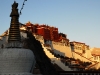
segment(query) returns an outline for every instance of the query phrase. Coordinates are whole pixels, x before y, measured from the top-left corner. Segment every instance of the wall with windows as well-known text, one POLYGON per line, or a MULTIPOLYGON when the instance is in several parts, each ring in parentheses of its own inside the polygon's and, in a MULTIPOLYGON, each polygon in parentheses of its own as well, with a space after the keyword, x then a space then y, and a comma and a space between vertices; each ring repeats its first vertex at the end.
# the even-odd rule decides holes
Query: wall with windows
POLYGON ((90 50, 88 45, 85 45, 85 43, 83 43, 72 41, 74 42, 70 42, 71 48, 74 52, 73 51, 73 56, 75 59, 79 59, 83 61, 87 61, 86 62, 88 61, 90 62, 94 59, 88 59, 92 57, 91 52, 91 50, 90 50))
POLYGON ((66 43, 56 42, 53 41, 52 43, 53 47, 53 49, 55 49, 63 53, 65 53, 65 56, 70 57, 72 58, 72 54, 70 46, 65 44, 66 43))
POLYGON ((100 62, 100 56, 93 56, 93 60, 99 62, 100 62))
POLYGON ((91 51, 92 57, 93 55, 93 60, 96 61, 100 62, 100 48, 92 48, 91 51))

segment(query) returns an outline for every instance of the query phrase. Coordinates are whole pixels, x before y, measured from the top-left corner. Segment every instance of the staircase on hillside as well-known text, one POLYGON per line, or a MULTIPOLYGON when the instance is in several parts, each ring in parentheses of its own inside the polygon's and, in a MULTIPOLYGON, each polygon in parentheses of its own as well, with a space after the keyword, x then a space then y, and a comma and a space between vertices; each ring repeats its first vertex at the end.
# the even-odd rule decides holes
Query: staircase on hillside
POLYGON ((49 58, 57 58, 47 50, 43 45, 42 43, 42 47, 43 47, 46 54, 49 58))
POLYGON ((51 59, 52 63, 55 63, 65 71, 77 71, 77 67, 76 70, 74 66, 72 67, 69 63, 68 65, 68 62, 66 66, 66 62, 62 62, 60 57, 58 57, 51 52, 53 51, 46 49, 48 48, 44 47, 43 43, 42 46, 43 47, 45 52, 47 56, 51 59))
POLYGON ((78 52, 72 51, 75 53, 88 60, 95 63, 97 62, 91 60, 90 58, 86 58, 86 57, 82 55, 83 54, 78 52))
POLYGON ((87 69, 87 70, 94 67, 96 65, 100 63, 98 62, 94 63, 96 64, 92 64, 85 68, 87 69))
POLYGON ((92 61, 91 58, 87 58, 81 54, 82 53, 76 52, 75 51, 73 52, 83 57, 92 62, 93 62, 95 63, 90 65, 85 69, 89 69, 93 67, 99 63, 100 62, 92 61))
POLYGON ((46 54, 51 60, 53 64, 55 63, 65 71, 73 71, 67 66, 65 66, 65 64, 61 62, 59 58, 56 58, 53 54, 48 51, 50 50, 48 50, 44 47, 43 47, 46 54))

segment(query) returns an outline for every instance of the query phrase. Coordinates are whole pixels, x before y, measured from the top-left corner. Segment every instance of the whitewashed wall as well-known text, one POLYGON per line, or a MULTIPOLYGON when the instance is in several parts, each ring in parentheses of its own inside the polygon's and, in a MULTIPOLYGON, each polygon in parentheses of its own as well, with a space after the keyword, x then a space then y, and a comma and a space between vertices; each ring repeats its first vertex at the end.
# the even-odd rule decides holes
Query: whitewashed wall
MULTIPOLYGON (((12 74, 13 73, 14 74, 27 73, 25 74, 29 73, 30 73, 31 68, 33 67, 34 69, 35 63, 34 55, 32 51, 28 49, 22 49, 12 48, 14 49, 10 48, 8 49, 0 49, 0 74, 5 73, 6 74, 7 73, 12 74)), ((28 74, 29 75, 31 74, 28 74)))
POLYGON ((54 49, 59 51, 65 54, 64 56, 71 57, 72 57, 72 55, 71 48, 67 46, 64 46, 66 45, 62 43, 52 42, 53 48, 54 49))

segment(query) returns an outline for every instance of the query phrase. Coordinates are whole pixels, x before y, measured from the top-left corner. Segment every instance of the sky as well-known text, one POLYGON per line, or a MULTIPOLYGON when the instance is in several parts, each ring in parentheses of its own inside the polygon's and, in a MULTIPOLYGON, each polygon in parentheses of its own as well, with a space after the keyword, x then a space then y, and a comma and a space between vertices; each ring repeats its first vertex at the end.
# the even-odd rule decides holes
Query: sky
MULTIPOLYGON (((61 32, 67 35, 67 37, 70 41, 74 41, 81 42, 85 43, 91 47, 99 47, 100 49, 100 33, 99 35, 100 29, 100 0, 27 0, 25 3, 25 5, 22 11, 22 15, 20 15, 19 21, 24 24, 28 22, 29 21, 34 24, 35 23, 43 24, 47 24, 51 26, 57 27, 59 30, 59 32, 61 32)), ((1 34, 9 28, 10 26, 11 16, 10 18, 11 8, 12 3, 13 5, 14 0, 0 0, 0 33, 1 34)), ((21 8, 24 0, 17 0, 15 1, 19 3, 18 10, 19 8, 19 12, 21 8)))

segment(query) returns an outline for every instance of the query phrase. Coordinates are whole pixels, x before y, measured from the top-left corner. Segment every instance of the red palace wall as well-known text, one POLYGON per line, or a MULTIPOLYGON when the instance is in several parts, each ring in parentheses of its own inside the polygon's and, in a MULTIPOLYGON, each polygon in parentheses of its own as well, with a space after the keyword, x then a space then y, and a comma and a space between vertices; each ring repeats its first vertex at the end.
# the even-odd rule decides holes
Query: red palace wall
POLYGON ((45 40, 48 40, 59 41, 60 36, 59 38, 58 28, 52 27, 45 25, 33 24, 29 22, 27 24, 26 22, 26 27, 32 31, 34 33, 38 35, 39 35, 43 36, 45 40))
POLYGON ((53 32, 53 40, 57 41, 59 38, 58 32, 59 31, 55 30, 53 32))
POLYGON ((48 27, 47 29, 47 27, 43 25, 44 26, 39 26, 37 29, 37 33, 38 35, 42 35, 43 36, 45 40, 51 40, 50 31, 48 27))
POLYGON ((42 26, 38 26, 37 29, 37 33, 38 35, 42 35, 43 36, 45 40, 56 40, 57 41, 59 39, 58 28, 56 28, 44 25, 40 25, 42 26))
POLYGON ((44 36, 44 28, 38 27, 37 30, 37 34, 40 35, 44 36))
POLYGON ((50 31, 48 28, 45 28, 44 31, 44 39, 49 40, 51 40, 50 31))
POLYGON ((53 40, 53 28, 51 27, 49 27, 50 31, 51 40, 53 40))

